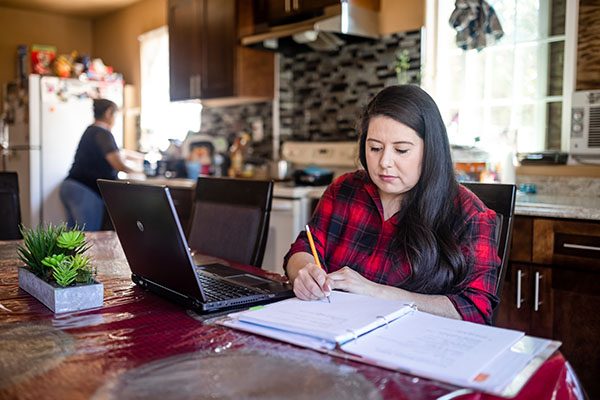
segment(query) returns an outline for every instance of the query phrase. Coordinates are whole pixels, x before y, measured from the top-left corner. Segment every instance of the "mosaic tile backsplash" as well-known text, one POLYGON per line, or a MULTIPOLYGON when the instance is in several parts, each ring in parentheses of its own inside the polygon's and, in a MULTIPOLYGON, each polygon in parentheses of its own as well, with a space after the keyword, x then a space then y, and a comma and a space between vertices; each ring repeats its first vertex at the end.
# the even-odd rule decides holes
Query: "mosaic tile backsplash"
POLYGON ((280 131, 282 140, 289 138, 296 140, 353 140, 358 136, 355 127, 360 111, 376 93, 385 87, 399 83, 396 71, 397 57, 404 49, 410 66, 401 83, 419 83, 421 64, 420 54, 421 36, 420 31, 389 35, 379 40, 345 45, 335 52, 311 52, 298 54, 294 56, 281 56, 280 67, 280 113, 281 127, 280 131))
MULTIPOLYGON (((402 78, 407 83, 419 83, 421 64, 420 54, 421 36, 419 31, 389 35, 379 40, 345 45, 335 52, 310 52, 289 56, 280 55, 280 126, 281 140, 354 140, 357 136, 355 125, 362 109, 375 94, 386 86, 398 84, 398 77, 396 73, 397 57, 404 50, 408 69, 402 78)), ((231 143, 236 134, 243 131, 251 133, 253 121, 262 120, 264 133, 263 139, 254 144, 254 155, 269 157, 272 150, 272 102, 222 107, 203 108, 201 132, 211 135, 226 135, 231 143)))

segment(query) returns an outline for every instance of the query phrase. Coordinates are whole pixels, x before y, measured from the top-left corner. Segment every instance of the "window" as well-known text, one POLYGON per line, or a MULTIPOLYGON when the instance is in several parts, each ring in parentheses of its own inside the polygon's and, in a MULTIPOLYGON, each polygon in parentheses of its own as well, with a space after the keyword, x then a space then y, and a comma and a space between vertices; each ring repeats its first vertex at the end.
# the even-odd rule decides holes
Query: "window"
POLYGON ((502 25, 504 36, 495 44, 480 50, 462 50, 455 44, 456 33, 447 21, 454 9, 454 1, 436 0, 428 4, 428 27, 433 26, 434 40, 427 41, 428 53, 434 60, 426 73, 432 74, 434 78, 424 82, 437 101, 447 127, 451 143, 462 145, 479 145, 485 149, 495 149, 501 144, 519 152, 529 152, 568 147, 568 124, 570 97, 573 87, 574 62, 570 48, 575 45, 572 38, 566 34, 566 27, 576 11, 576 0, 487 0, 494 8, 502 25))
POLYGON ((201 105, 198 103, 170 102, 169 93, 169 57, 168 30, 166 26, 146 33, 139 37, 140 44, 141 72, 141 108, 140 123, 141 131, 140 146, 142 151, 159 150, 165 150, 169 144, 169 139, 183 140, 189 131, 199 131, 200 123, 201 105))

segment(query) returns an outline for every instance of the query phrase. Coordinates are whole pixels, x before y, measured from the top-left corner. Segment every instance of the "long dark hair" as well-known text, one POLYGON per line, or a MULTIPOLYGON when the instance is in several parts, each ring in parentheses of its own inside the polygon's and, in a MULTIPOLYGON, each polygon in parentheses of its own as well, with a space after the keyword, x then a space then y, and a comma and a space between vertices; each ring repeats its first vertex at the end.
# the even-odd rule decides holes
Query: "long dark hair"
POLYGON ((461 251, 455 232, 455 225, 459 219, 460 212, 454 204, 458 191, 458 185, 454 172, 446 129, 439 111, 433 99, 423 89, 413 85, 402 85, 388 87, 379 92, 366 107, 359 123, 360 136, 359 145, 359 158, 364 168, 368 171, 366 160, 366 140, 370 119, 377 116, 385 116, 412 128, 424 140, 424 149, 421 174, 418 182, 403 198, 400 211, 401 220, 398 226, 398 235, 393 242, 393 246, 404 253, 412 268, 412 277, 402 287, 408 290, 421 293, 436 294, 445 294, 457 291, 465 282, 470 271, 470 267, 461 251))

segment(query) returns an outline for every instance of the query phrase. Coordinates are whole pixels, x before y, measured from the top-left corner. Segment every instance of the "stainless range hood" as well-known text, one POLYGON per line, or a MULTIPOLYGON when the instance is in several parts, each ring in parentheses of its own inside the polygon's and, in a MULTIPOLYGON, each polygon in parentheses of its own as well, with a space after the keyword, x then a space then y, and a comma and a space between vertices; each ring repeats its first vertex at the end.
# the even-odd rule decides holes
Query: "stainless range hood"
POLYGON ((350 0, 341 0, 339 4, 324 8, 322 16, 312 18, 299 22, 283 25, 272 26, 267 31, 241 38, 241 45, 291 54, 309 50, 324 51, 335 51, 345 44, 370 39, 377 39, 379 35, 379 15, 377 11, 356 5, 350 0))

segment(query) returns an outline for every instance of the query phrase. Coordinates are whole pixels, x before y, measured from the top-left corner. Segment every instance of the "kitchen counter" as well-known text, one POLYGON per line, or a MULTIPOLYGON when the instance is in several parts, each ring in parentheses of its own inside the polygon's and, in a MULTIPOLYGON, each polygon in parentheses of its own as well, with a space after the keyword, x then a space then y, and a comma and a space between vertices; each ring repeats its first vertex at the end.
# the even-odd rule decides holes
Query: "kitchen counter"
POLYGON ((148 184, 150 185, 165 186, 172 188, 180 188, 184 189, 188 188, 192 188, 195 186, 196 180, 192 179, 182 178, 176 178, 154 177, 147 177, 143 175, 137 174, 130 175, 132 176, 126 175, 122 178, 118 178, 121 180, 128 180, 134 182, 138 182, 148 184))
POLYGON ((515 208, 515 214, 517 215, 541 217, 588 220, 600 220, 600 197, 547 195, 529 194, 518 193, 515 208))
MULTIPOLYGON (((584 197, 549 195, 525 194, 518 192, 515 207, 515 215, 553 218, 576 219, 587 220, 596 220, 600 221, 600 197, 584 197)), ((324 188, 316 188, 308 194, 308 198, 319 199, 324 191, 324 188)))
MULTIPOLYGON (((528 194, 518 192, 516 201, 515 210, 515 215, 553 218, 576 219, 585 220, 595 220, 600 221, 600 197, 528 194)), ((131 179, 135 181, 142 181, 149 184, 164 185, 173 188, 193 188, 195 184, 195 180, 182 178, 168 179, 160 177, 161 178, 131 179)), ((325 187, 316 187, 312 190, 308 191, 307 197, 313 199, 319 199, 325 190, 325 187)))

